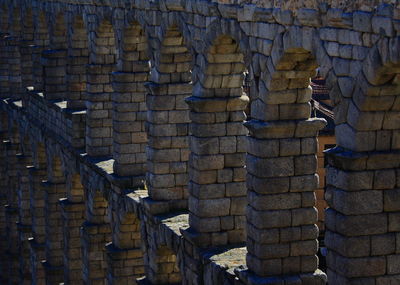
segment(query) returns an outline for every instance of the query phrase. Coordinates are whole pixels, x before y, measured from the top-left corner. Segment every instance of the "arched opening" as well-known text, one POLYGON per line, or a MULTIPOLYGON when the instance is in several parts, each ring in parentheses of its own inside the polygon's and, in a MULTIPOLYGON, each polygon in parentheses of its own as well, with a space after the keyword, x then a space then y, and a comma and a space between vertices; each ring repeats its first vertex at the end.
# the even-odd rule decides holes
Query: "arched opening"
POLYGON ((86 105, 87 109, 86 128, 86 150, 89 156, 93 156, 104 157, 112 155, 112 146, 113 142, 112 135, 112 106, 111 97, 113 91, 111 81, 111 74, 115 69, 115 61, 116 52, 114 31, 111 22, 107 20, 103 20, 94 32, 89 32, 89 65, 87 65, 87 98, 86 105))

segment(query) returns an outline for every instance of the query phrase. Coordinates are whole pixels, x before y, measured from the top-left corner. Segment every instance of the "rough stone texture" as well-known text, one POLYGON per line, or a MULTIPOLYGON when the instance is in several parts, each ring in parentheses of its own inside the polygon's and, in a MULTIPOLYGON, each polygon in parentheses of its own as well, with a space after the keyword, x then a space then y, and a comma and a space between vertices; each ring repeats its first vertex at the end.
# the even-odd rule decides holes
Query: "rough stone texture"
POLYGON ((322 3, 315 1, 201 1, 186 0, 128 1, 48 1, 2 0, 0 11, 0 284, 33 284, 122 284, 149 281, 154 284, 323 284, 330 284, 386 284, 398 282, 400 245, 399 204, 400 173, 399 88, 399 8, 397 2, 333 1, 322 3), (337 147, 327 152, 326 200, 329 206, 325 218, 327 257, 327 275, 318 269, 317 215, 315 191, 319 184, 317 172, 317 136, 325 121, 311 116, 311 79, 317 70, 325 78, 335 110, 337 147))

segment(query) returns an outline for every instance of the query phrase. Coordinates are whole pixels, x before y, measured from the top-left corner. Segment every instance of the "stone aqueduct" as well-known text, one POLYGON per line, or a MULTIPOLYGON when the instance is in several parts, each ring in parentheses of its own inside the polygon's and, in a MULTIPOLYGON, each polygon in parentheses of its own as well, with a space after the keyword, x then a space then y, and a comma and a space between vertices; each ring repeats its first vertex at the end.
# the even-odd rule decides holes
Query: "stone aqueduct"
POLYGON ((400 284, 400 13, 398 3, 382 4, 368 11, 344 10, 320 3, 316 9, 304 8, 292 10, 259 7, 252 4, 229 4, 200 0, 65 0, 55 1, 25 0, 0 0, 0 83, 1 148, 0 170, 0 284, 190 284, 327 284, 356 284, 371 285, 400 284), (311 79, 318 69, 326 81, 334 105, 337 146, 326 152, 326 198, 328 205, 325 228, 326 270, 318 269, 317 212, 315 207, 317 135, 326 121, 310 117, 311 79), (243 93, 245 76, 250 85, 243 93))

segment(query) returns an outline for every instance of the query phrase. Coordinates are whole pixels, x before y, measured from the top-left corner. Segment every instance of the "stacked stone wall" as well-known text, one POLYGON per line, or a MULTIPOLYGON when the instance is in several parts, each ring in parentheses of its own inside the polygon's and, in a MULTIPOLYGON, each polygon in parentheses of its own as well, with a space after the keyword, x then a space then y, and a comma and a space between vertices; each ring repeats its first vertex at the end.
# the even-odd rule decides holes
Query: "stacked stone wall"
POLYGON ((0 281, 5 284, 121 284, 146 282, 161 284, 393 284, 400 280, 399 261, 399 129, 400 17, 398 3, 330 2, 220 2, 202 0, 114 1, 49 1, 1 0, 0 33, 0 151, 0 281), (326 179, 325 250, 319 252, 316 201, 321 198, 322 168, 317 136, 326 120, 311 117, 311 79, 318 71, 325 79, 334 108, 337 146, 326 152, 326 179), (320 269, 318 255, 323 257, 327 267, 324 272, 320 269))

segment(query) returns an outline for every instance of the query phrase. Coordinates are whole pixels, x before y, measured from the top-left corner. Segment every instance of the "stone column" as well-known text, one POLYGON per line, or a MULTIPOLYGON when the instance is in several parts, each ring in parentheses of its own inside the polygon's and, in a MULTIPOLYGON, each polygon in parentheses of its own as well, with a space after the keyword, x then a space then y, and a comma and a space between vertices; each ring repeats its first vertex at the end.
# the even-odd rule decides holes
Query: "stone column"
POLYGON ((17 223, 19 238, 19 248, 20 278, 20 283, 27 282, 31 280, 32 274, 31 275, 30 252, 30 248, 29 239, 32 235, 32 221, 30 207, 30 196, 29 173, 31 166, 27 166, 32 162, 31 156, 23 154, 17 154, 17 156, 19 167, 18 176, 19 178, 17 191, 18 199, 18 212, 19 219, 17 223))
POLYGON ((21 18, 22 22, 21 37, 22 37, 20 50, 21 56, 21 79, 23 91, 23 94, 25 94, 25 90, 29 85, 29 87, 34 86, 33 63, 33 56, 32 58, 34 47, 34 32, 33 15, 31 11, 27 12, 28 11, 21 11, 23 14, 21 18))
POLYGON ((18 153, 19 142, 17 137, 11 138, 12 141, 4 141, 6 149, 6 156, 7 166, 6 170, 7 176, 7 204, 5 205, 6 233, 5 240, 6 238, 6 252, 7 266, 6 273, 10 282, 18 283, 19 279, 19 264, 18 247, 19 249, 17 224, 18 220, 17 186, 16 182, 18 178, 17 174, 18 168, 17 151, 18 153))
MULTIPOLYGON (((89 44, 89 63, 87 66, 87 97, 86 106, 87 110, 86 131, 86 151, 89 156, 99 156, 107 157, 112 155, 112 146, 113 142, 112 135, 112 105, 111 96, 113 92, 111 82, 111 74, 115 68, 115 43, 113 27, 108 21, 103 21, 101 24, 89 32, 90 39, 89 44)), ((95 22, 97 21, 96 15, 88 15, 88 21, 95 22)))
POLYGON ((67 197, 59 200, 62 212, 63 227, 64 247, 63 255, 64 265, 64 282, 66 283, 83 284, 82 255, 82 248, 80 234, 80 229, 85 219, 85 213, 84 194, 83 187, 80 180, 80 175, 69 175, 67 181, 67 197))
POLYGON ((46 259, 42 263, 46 272, 46 283, 51 284, 58 282, 63 282, 63 247, 64 249, 63 240, 63 225, 61 213, 61 207, 59 203, 59 199, 64 198, 66 194, 66 185, 62 177, 57 177, 57 179, 51 178, 52 181, 47 181, 41 182, 45 192, 45 239, 45 251, 46 259))
POLYGON ((23 102, 23 107, 28 107, 28 101, 26 97, 27 94, 26 89, 28 87, 32 87, 34 86, 33 63, 33 53, 35 49, 34 45, 30 44, 30 42, 28 41, 23 41, 20 49, 21 53, 21 73, 22 91, 24 96, 22 96, 23 102))
POLYGON ((0 34, 0 98, 3 99, 8 97, 9 95, 9 86, 8 73, 9 73, 7 60, 8 54, 6 46, 7 41, 6 40, 7 36, 4 34, 0 34))
POLYGON ((105 245, 110 241, 111 228, 108 222, 107 224, 107 218, 106 213, 108 205, 107 201, 99 194, 91 196, 85 201, 86 205, 86 220, 81 228, 81 232, 83 271, 83 280, 85 284, 97 284, 101 285, 106 283, 107 265, 106 261, 107 257, 105 245))
POLYGON ((137 72, 113 72, 113 86, 114 92, 112 97, 113 103, 113 143, 114 173, 120 176, 145 176, 146 163, 145 149, 147 141, 147 136, 144 125, 146 113, 144 81, 147 81, 148 73, 148 67, 143 63, 136 63, 137 72), (140 67, 144 70, 140 73, 140 67))
MULTIPOLYGON (((360 140, 360 152, 337 147, 326 152, 326 157, 328 162, 326 198, 329 207, 326 211, 326 227, 325 242, 328 249, 327 264, 328 268, 329 284, 395 284, 399 279, 400 249, 399 245, 400 237, 400 182, 399 178, 400 156, 398 152, 390 151, 375 151, 365 152, 361 151, 364 146, 371 147, 375 144, 368 144, 368 140, 360 140)), ((386 142, 388 137, 382 136, 377 142, 386 142)))
POLYGON ((31 267, 32 279, 35 284, 44 284, 45 280, 45 274, 43 266, 41 265, 41 261, 45 259, 45 192, 42 187, 42 182, 47 176, 47 171, 44 167, 40 166, 40 168, 31 168, 29 172, 30 198, 30 205, 32 221, 32 238, 29 239, 31 252, 31 267))
MULTIPOLYGON (((6 282, 5 278, 6 278, 5 272, 7 260, 5 255, 6 247, 6 229, 5 206, 7 203, 7 198, 6 194, 8 189, 6 181, 7 174, 6 155, 6 146, 3 141, 7 135, 6 130, 8 126, 1 124, 0 139, 0 282, 6 282)), ((7 118, 4 113, 0 113, 2 122, 7 122, 7 118)))
POLYGON ((80 234, 80 228, 84 220, 84 215, 85 205, 81 202, 74 202, 67 198, 64 198, 59 201, 62 210, 63 228, 63 234, 64 252, 63 256, 64 270, 64 283, 83 284, 82 255, 82 250, 80 234))
POLYGON ((42 46, 34 45, 32 48, 32 58, 33 66, 32 70, 33 78, 33 83, 34 91, 37 92, 43 92, 43 67, 41 63, 42 53, 43 48, 42 46))
POLYGON ((45 98, 49 100, 57 100, 64 99, 66 95, 66 61, 67 51, 64 49, 49 49, 43 51, 42 54, 41 63, 43 67, 43 89, 45 98))
POLYGON ((188 173, 187 164, 189 152, 188 145, 189 111, 183 99, 191 93, 191 85, 187 83, 173 83, 163 84, 149 83, 147 86, 149 93, 146 98, 148 111, 147 116, 148 144, 147 151, 147 173, 146 180, 150 198, 156 201, 164 201, 164 203, 156 203, 154 209, 155 213, 167 212, 176 209, 182 209, 187 208, 187 187, 188 173))
POLYGON ((119 57, 117 61, 117 72, 113 72, 112 77, 112 84, 114 92, 112 96, 113 108, 113 145, 114 173, 120 176, 140 176, 144 177, 146 170, 146 160, 145 149, 147 142, 147 135, 145 129, 146 112, 147 110, 145 97, 146 93, 144 83, 148 81, 150 66, 147 51, 148 47, 146 37, 140 25, 132 24, 125 28, 122 36, 122 41, 119 47, 119 57))
POLYGON ((86 74, 86 65, 89 63, 88 38, 84 25, 83 20, 74 19, 75 23, 70 23, 69 36, 69 44, 67 62, 67 92, 68 90, 67 99, 67 107, 73 109, 85 109, 86 89, 86 83, 87 79, 86 74))
POLYGON ((24 92, 22 85, 21 68, 21 62, 20 43, 19 38, 10 37, 7 41, 8 58, 9 86, 13 99, 17 100, 21 99, 24 92))
POLYGON ((318 266, 318 243, 317 210, 315 206, 315 191, 318 186, 318 177, 316 173, 317 161, 317 132, 324 127, 325 123, 324 119, 309 119, 296 121, 276 121, 266 122, 253 120, 245 124, 251 132, 248 141, 247 170, 248 174, 247 179, 249 205, 247 209, 247 263, 250 273, 246 280, 248 284, 253 284, 254 280, 259 280, 261 284, 268 284, 274 280, 282 282, 288 278, 302 284, 324 284, 326 278, 324 274, 317 270, 318 266))
POLYGON ((245 136, 247 132, 242 123, 245 118, 244 109, 248 102, 248 96, 242 96, 239 91, 235 97, 215 98, 205 98, 193 96, 186 100, 191 110, 191 135, 190 180, 189 187, 190 191, 189 202, 190 215, 189 220, 191 228, 198 234, 198 245, 202 247, 214 246, 240 242, 244 241, 244 211, 247 201, 245 195, 246 190, 244 162, 245 158, 245 136))

